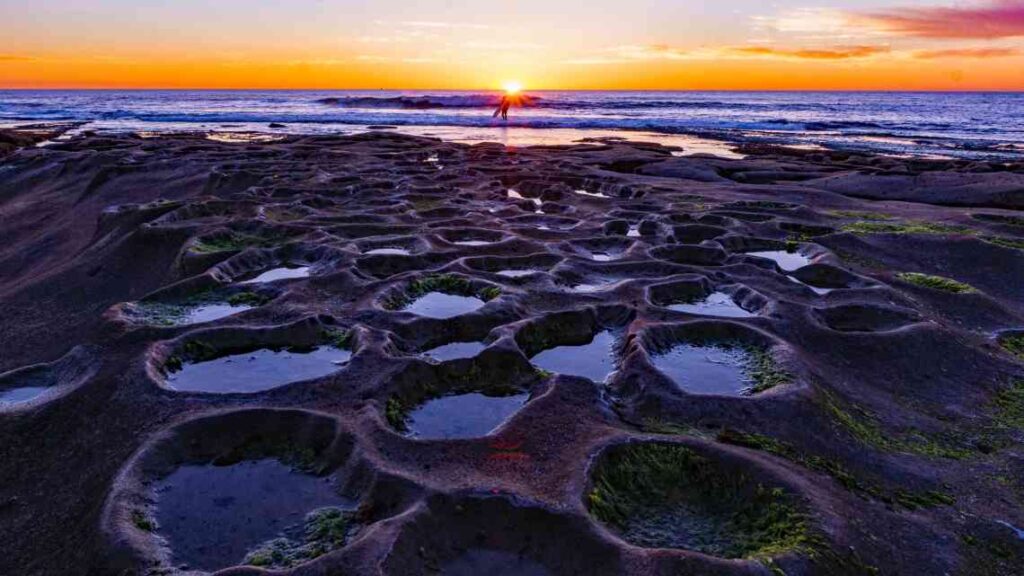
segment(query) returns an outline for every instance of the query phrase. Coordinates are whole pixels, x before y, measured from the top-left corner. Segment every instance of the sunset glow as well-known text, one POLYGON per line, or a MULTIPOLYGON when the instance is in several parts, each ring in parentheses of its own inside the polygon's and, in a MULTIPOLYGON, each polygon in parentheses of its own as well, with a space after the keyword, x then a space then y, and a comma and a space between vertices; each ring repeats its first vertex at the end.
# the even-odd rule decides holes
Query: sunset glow
POLYGON ((192 0, 169 3, 121 0, 93 2, 0 0, 0 87, 17 88, 268 88, 463 89, 504 87, 512 77, 533 89, 803 89, 1024 90, 1024 0, 973 0, 951 4, 934 0, 833 0, 812 4, 802 0, 785 0, 770 4, 748 0, 713 3, 686 3, 663 0, 638 0, 627 7, 609 0, 550 3, 532 0, 497 5, 464 1, 411 3, 395 0, 346 2, 303 0, 283 2, 229 0, 213 4, 192 0))

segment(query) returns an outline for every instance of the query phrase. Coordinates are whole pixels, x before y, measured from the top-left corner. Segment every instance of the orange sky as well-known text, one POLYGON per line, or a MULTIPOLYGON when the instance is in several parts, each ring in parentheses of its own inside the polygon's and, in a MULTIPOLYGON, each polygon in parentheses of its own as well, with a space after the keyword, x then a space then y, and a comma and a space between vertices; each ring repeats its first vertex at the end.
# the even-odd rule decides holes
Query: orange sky
POLYGON ((955 9, 927 1, 837 1, 811 6, 796 0, 780 1, 767 8, 759 1, 718 2, 714 8, 665 0, 632 0, 629 11, 611 0, 568 1, 555 8, 539 0, 522 0, 497 6, 457 1, 438 2, 297 0, 292 3, 226 0, 214 4, 190 0, 166 4, 145 0, 112 0, 84 3, 71 0, 0 0, 0 88, 344 88, 439 89, 494 88, 514 78, 530 89, 669 89, 1024 90, 1024 0, 983 0, 960 2, 955 9))

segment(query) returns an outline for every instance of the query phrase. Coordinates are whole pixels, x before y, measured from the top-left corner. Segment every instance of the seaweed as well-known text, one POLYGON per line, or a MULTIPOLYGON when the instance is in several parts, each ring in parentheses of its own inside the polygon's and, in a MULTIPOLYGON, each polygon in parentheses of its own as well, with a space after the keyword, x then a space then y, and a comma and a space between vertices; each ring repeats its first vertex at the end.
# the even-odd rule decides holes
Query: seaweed
POLYGON ((742 472, 723 470, 685 446, 659 443, 641 443, 613 449, 595 470, 593 487, 587 497, 589 511, 598 520, 615 528, 632 544, 650 547, 682 547, 727 558, 767 559, 790 551, 813 551, 818 539, 812 534, 806 514, 795 505, 793 497, 784 489, 757 483, 742 472), (679 523, 686 523, 688 530, 677 530, 679 523))
POLYGON ((918 273, 906 272, 895 275, 900 280, 918 286, 930 289, 935 290, 959 294, 975 293, 978 291, 974 287, 949 278, 918 273))

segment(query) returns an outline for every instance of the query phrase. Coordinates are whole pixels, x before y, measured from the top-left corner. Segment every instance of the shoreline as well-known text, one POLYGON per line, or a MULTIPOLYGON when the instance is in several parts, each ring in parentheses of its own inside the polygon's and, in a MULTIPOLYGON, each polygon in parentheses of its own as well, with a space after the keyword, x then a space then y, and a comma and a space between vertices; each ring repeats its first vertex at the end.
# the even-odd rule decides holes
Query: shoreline
MULTIPOLYGON (((216 522, 186 498, 172 517, 160 497, 185 473, 229 476, 246 502, 286 501, 258 497, 259 474, 335 487, 345 495, 347 530, 316 555, 299 556, 300 570, 402 576, 473 564, 474 552, 546 575, 754 574, 774 568, 798 575, 1012 573, 1024 557, 1024 471, 1020 417, 1024 410, 1024 361, 1016 344, 1024 329, 1024 165, 747 146, 744 159, 679 155, 657 143, 617 141, 526 147, 460 143, 383 131, 351 135, 290 135, 268 142, 220 142, 202 134, 84 134, 37 147, 59 133, 38 129, 0 136, 18 148, 0 152, 0 350, 0 393, 19 391, 18 401, 0 401, 0 533, 6 543, 0 573, 184 573, 196 545, 252 552, 228 559, 196 555, 202 569, 281 561, 256 551, 274 535, 229 533, 221 522, 262 525, 268 518, 215 502, 216 522), (665 535, 664 526, 636 513, 642 537, 603 516, 594 484, 617 453, 636 447, 687 455, 716 489, 664 487, 665 500, 648 503, 659 515, 750 537, 738 550, 665 535), (232 378, 229 391, 202 370, 254 370, 266 361, 315 361, 318 353, 330 358, 297 380, 253 382, 293 372, 286 366, 232 378), (423 437, 414 429, 425 406, 442 412, 430 424, 468 422, 449 437, 423 437), (560 353, 593 369, 582 374, 572 362, 545 368, 543 358, 560 353), (750 517, 772 519, 771 531, 750 525, 750 517), (468 356, 448 357, 453 345, 472 348, 468 356), (507 401, 497 408, 477 408, 490 398, 507 401)), ((303 501, 292 521, 319 505, 303 501)))

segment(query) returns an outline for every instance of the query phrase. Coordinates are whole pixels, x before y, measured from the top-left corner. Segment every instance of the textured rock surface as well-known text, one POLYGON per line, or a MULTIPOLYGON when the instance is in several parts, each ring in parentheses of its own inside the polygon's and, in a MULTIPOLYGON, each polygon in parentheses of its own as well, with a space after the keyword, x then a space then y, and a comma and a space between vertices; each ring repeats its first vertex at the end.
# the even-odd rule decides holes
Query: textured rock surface
POLYGON ((495 561, 556 574, 768 574, 768 559, 726 560, 683 550, 631 547, 587 512, 591 465, 609 447, 629 441, 680 442, 760 483, 786 490, 806 513, 816 548, 784 551, 770 561, 787 574, 1014 574, 1024 563, 1024 544, 1010 526, 1024 526, 1024 462, 1021 393, 1024 363, 996 343, 1000 331, 1024 328, 1023 228, 1011 225, 1022 202, 1021 167, 824 155, 764 148, 746 160, 674 159, 666 149, 622 143, 508 150, 498 145, 466 146, 384 132, 350 137, 288 137, 275 142, 227 143, 190 135, 155 138, 94 136, 13 152, 0 166, 0 390, 47 385, 48 391, 30 402, 0 407, 0 574, 155 574, 178 570, 151 511, 161 503, 151 486, 181 467, 272 456, 328 477, 360 507, 345 545, 293 569, 294 574, 436 574, 441 568, 495 561), (179 361, 265 348, 313 347, 341 334, 354 355, 332 374, 247 395, 174 392, 165 386, 165 372, 179 361), (732 397, 689 394, 653 368, 653 351, 692 339, 757 345, 790 379, 759 394, 732 397), (529 391, 530 400, 489 437, 446 441, 416 440, 395 429, 399 412, 440 394, 478 392, 507 395, 529 391), (604 384, 537 371, 528 360, 547 348, 584 344, 605 330, 615 334, 615 371, 604 384), (253 307, 206 324, 159 323, 134 311, 134 302, 174 303, 196 297, 243 301, 253 307), (430 289, 480 299, 484 306, 449 320, 415 316, 398 305, 430 289), (724 292, 753 316, 720 319, 670 310, 670 304, 724 292), (455 342, 486 342, 479 356, 438 363, 420 353, 455 342), (903 271, 951 278, 975 289, 952 294, 899 279, 903 271), (799 251, 812 265, 790 272, 746 252, 799 251), (947 228, 876 233, 854 223, 942 222, 947 228), (310 276, 242 285, 268 269, 309 266, 310 276))

